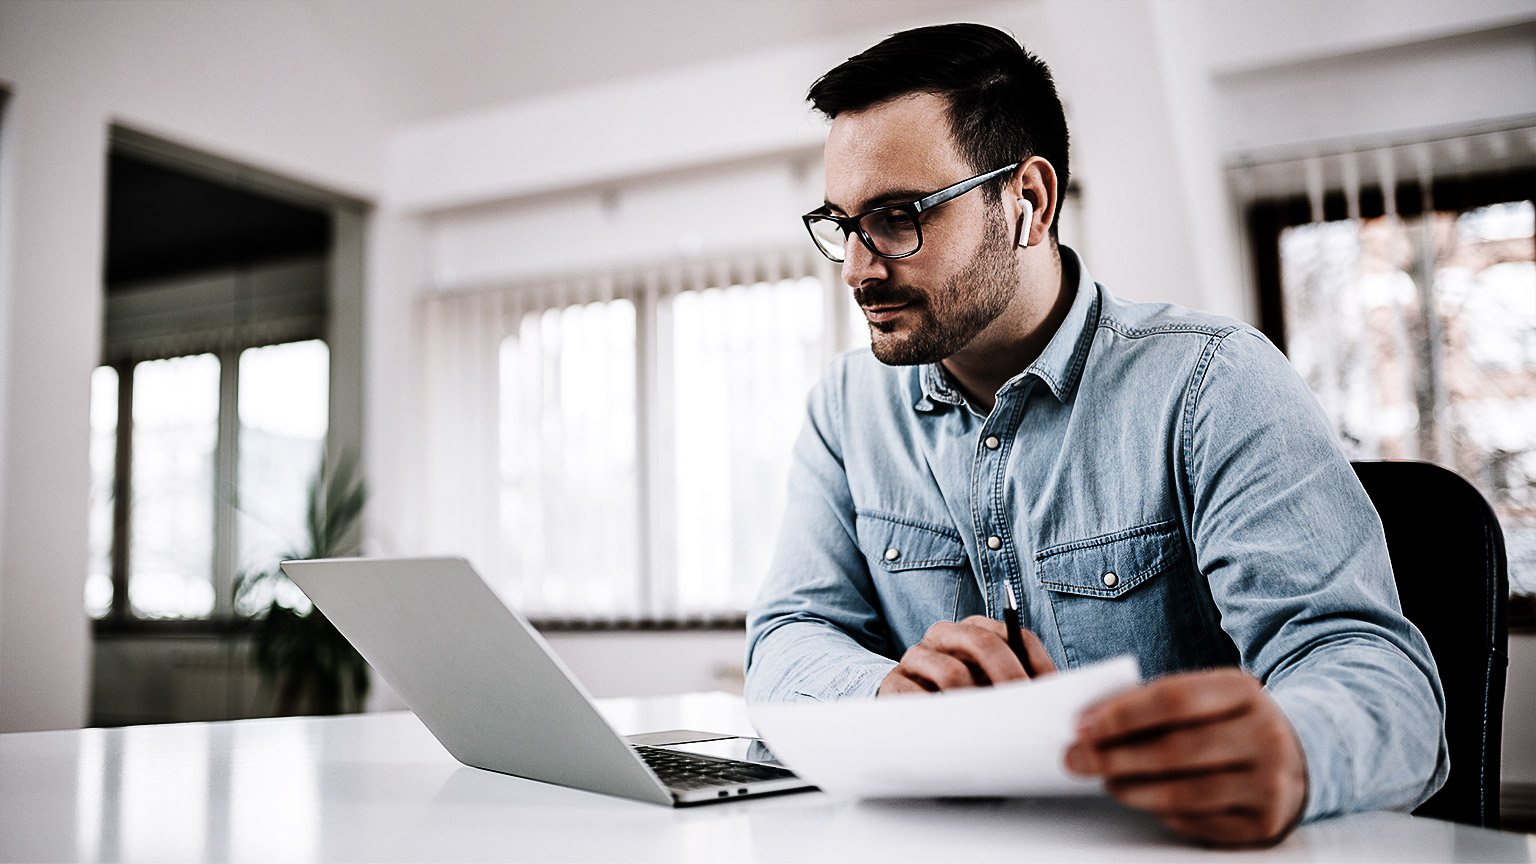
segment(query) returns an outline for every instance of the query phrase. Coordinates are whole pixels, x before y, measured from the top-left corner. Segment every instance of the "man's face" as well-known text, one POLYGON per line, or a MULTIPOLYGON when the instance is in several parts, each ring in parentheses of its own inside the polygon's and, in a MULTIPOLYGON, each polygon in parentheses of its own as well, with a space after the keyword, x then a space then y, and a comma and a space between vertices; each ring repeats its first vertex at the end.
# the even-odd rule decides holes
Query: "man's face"
MULTIPOLYGON (((935 362, 963 351, 1005 310, 1019 288, 1019 273, 1010 230, 1000 206, 988 203, 984 190, 978 189, 921 214, 922 249, 907 259, 881 259, 855 238, 847 244, 843 275, 870 324, 873 354, 884 363, 898 366, 935 362)), ((928 94, 918 94, 835 118, 826 148, 826 201, 837 213, 853 215, 880 205, 914 200, 977 173, 952 144, 945 100, 928 94)))

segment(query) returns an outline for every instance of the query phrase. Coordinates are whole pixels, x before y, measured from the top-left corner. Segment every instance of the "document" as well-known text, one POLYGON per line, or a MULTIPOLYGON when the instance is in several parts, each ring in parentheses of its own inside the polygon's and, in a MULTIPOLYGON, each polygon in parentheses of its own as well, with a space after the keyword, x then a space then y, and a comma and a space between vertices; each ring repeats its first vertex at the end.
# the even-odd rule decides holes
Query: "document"
POLYGON ((828 793, 853 797, 1059 796, 1103 794, 1099 780, 1068 775, 1062 764, 1065 751, 1075 737, 1075 720, 1083 708, 1141 682, 1136 658, 1126 656, 1031 680, 934 694, 903 695, 870 700, 765 704, 751 707, 748 716, 781 763, 828 793))

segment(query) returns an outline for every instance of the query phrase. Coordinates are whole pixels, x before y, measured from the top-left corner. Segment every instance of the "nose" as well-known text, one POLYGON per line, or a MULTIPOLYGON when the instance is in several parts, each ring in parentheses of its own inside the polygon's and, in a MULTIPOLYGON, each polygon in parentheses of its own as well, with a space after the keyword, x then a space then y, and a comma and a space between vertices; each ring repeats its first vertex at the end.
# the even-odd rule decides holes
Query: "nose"
POLYGON ((870 281, 883 281, 889 277, 888 269, 889 261, 876 255, 855 235, 850 235, 843 246, 845 259, 842 265, 842 278, 849 287, 856 288, 870 281))

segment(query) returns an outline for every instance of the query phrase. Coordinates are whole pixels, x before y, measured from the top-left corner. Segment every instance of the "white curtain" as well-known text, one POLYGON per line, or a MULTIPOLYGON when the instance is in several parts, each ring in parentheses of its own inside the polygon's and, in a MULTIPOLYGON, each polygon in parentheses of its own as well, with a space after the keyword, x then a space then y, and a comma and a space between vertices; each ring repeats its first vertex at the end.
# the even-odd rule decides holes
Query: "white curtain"
POLYGON ((429 548, 470 558, 503 597, 528 614, 546 618, 630 620, 732 615, 744 610, 768 564, 782 509, 790 447, 803 417, 804 396, 829 357, 859 338, 834 269, 807 247, 594 274, 582 278, 485 286, 469 291, 436 293, 423 300, 421 314, 427 394, 423 405, 427 472, 422 513, 429 548))

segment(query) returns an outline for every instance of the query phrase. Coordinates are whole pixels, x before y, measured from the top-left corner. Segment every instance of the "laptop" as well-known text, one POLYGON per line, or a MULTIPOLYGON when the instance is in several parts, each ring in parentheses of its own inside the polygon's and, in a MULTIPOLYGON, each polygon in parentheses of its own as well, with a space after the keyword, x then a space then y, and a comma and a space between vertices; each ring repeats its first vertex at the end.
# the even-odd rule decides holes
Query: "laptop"
POLYGON ((520 777, 669 806, 684 806, 814 788, 777 763, 760 739, 688 730, 675 730, 620 737, 598 711, 583 688, 524 617, 503 603, 466 561, 460 558, 284 560, 283 570, 394 689, 450 753, 465 765, 520 777))

